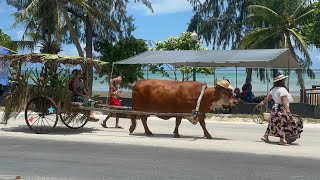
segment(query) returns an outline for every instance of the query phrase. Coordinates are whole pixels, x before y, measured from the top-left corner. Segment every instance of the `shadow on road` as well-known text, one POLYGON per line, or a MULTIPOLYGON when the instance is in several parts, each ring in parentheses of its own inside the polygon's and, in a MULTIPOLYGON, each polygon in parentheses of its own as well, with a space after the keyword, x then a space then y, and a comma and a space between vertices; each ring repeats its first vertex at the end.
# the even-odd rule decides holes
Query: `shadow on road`
MULTIPOLYGON (((279 143, 280 142, 275 141, 271 141, 267 143, 268 142, 258 141, 253 141, 256 142, 264 143, 268 144, 280 146, 279 143)), ((300 144, 294 142, 294 143, 289 144, 289 146, 300 146, 300 144)))
MULTIPOLYGON (((149 137, 152 138, 168 138, 179 139, 179 138, 174 138, 173 134, 154 134, 149 136, 149 137)), ((194 141, 200 139, 206 139, 205 137, 201 137, 189 136, 181 135, 180 134, 180 139, 184 139, 184 138, 189 139, 193 139, 190 141, 194 141)), ((130 136, 138 136, 145 137, 149 135, 147 135, 144 133, 132 133, 134 134, 130 134, 130 136)), ((232 139, 223 138, 215 137, 211 140, 230 140, 232 139)), ((208 140, 210 140, 209 138, 208 140)))
MULTIPOLYGON (((88 133, 92 133, 96 131, 101 131, 101 130, 94 128, 88 128, 86 127, 78 129, 72 129, 65 127, 60 127, 58 126, 54 128, 48 133, 45 134, 60 135, 70 135, 77 134, 88 133)), ((28 128, 28 126, 22 125, 21 126, 13 127, 7 127, 9 128, 4 127, 0 129, 1 131, 12 132, 20 132, 30 134, 35 134, 33 131, 28 128)))

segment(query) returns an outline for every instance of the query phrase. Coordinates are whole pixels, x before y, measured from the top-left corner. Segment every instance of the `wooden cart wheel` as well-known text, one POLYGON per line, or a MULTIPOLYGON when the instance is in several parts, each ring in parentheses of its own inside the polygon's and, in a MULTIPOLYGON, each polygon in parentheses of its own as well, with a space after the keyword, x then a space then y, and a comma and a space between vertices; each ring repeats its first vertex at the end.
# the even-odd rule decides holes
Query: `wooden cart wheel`
POLYGON ((252 113, 252 117, 254 122, 258 124, 262 124, 267 121, 264 121, 264 117, 263 113, 267 112, 268 113, 271 111, 266 107, 268 106, 263 106, 257 105, 254 109, 252 113))
POLYGON ((58 117, 58 111, 59 111, 56 105, 52 99, 48 97, 40 96, 39 96, 32 99, 28 102, 26 107, 25 110, 25 119, 26 123, 31 130, 38 134, 41 134, 50 132, 57 124, 59 118, 58 117))
POLYGON ((83 127, 88 121, 88 117, 89 111, 82 111, 74 115, 68 116, 66 114, 62 113, 60 114, 60 118, 63 124, 67 126, 69 128, 74 129, 78 129, 83 127))

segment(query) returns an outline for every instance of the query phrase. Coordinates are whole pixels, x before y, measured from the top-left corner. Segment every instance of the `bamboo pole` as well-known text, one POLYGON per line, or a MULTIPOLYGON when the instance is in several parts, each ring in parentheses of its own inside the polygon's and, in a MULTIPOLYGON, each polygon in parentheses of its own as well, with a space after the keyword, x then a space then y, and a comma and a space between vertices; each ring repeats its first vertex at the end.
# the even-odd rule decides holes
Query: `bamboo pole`
POLYGON ((111 113, 128 114, 143 115, 147 115, 164 116, 169 116, 176 117, 174 116, 185 117, 193 117, 193 114, 191 113, 167 113, 151 112, 147 112, 137 111, 125 109, 120 109, 118 106, 118 109, 103 108, 89 107, 83 106, 79 106, 75 108, 77 108, 81 110, 92 111, 98 111, 111 113))

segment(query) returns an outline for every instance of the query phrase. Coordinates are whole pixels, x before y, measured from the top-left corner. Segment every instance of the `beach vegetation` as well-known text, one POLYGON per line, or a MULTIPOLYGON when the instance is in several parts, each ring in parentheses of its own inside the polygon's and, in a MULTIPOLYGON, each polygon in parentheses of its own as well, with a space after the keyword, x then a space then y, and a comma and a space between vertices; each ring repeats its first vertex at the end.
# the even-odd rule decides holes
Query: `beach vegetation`
MULTIPOLYGON (((265 0, 227 0, 208 1, 188 0, 193 7, 193 15, 189 23, 188 32, 196 31, 201 38, 208 44, 212 45, 213 49, 265 48, 290 48, 302 66, 305 71, 297 71, 300 87, 304 89, 302 73, 306 72, 310 78, 315 78, 314 73, 310 70, 311 61, 308 49, 310 42, 306 32, 314 26, 313 41, 317 40, 318 25, 312 26, 308 26, 314 17, 315 12, 317 11, 314 5, 319 3, 317 1, 301 0, 277 0, 273 1, 265 0)), ((266 69, 256 69, 257 73, 261 80, 270 79, 265 74, 266 69)), ((252 69, 247 68, 247 78, 252 78, 252 69)), ((271 74, 275 75, 278 70, 272 70, 271 74)))
POLYGON ((3 32, 1 28, 0 29, 0 46, 16 51, 18 47, 17 43, 11 39, 11 37, 4 33, 3 32))
POLYGON ((320 10, 320 2, 318 1, 319 2, 315 2, 313 5, 315 9, 314 15, 311 21, 311 23, 309 23, 303 26, 302 29, 303 32, 309 41, 317 47, 319 48, 320 46, 320 10))
MULTIPOLYGON (((159 41, 155 43, 155 47, 151 49, 154 50, 159 51, 166 50, 207 50, 206 48, 202 48, 199 40, 196 41, 195 44, 192 44, 191 37, 191 33, 189 32, 184 32, 178 37, 168 37, 167 40, 163 41, 159 41)), ((148 70, 152 73, 159 73, 163 75, 165 77, 177 80, 177 70, 178 72, 179 70, 182 75, 182 81, 188 80, 191 78, 192 74, 192 68, 190 67, 183 67, 179 68, 169 65, 162 64, 159 64, 155 65, 150 65, 148 66, 148 70), (168 70, 172 72, 173 72, 173 77, 169 77, 172 73, 168 73, 168 70)), ((196 68, 196 73, 207 75, 213 74, 214 72, 213 68, 196 68)))
MULTIPOLYGON (((310 78, 315 78, 315 75, 310 68, 312 64, 309 52, 310 43, 303 32, 302 27, 310 23, 315 12, 315 8, 306 2, 298 0, 278 0, 276 1, 270 1, 262 5, 249 5, 248 7, 249 13, 244 22, 250 27, 250 30, 244 35, 239 43, 239 48, 248 49, 273 48, 289 48, 302 67, 307 73, 310 78)), ((302 69, 299 69, 294 71, 296 71, 300 87, 303 91, 305 88, 302 69)))
MULTIPOLYGON (((148 50, 148 46, 145 40, 136 38, 132 36, 129 36, 122 39, 115 43, 107 39, 99 41, 95 44, 94 49, 102 55, 98 58, 101 60, 107 62, 111 64, 118 61, 131 57, 148 50)), ((113 66, 105 66, 103 70, 101 70, 100 77, 107 75, 102 83, 106 81, 109 83, 110 76, 119 75, 123 77, 122 83, 121 85, 125 87, 130 87, 132 83, 139 79, 143 79, 143 70, 142 72, 143 66, 141 65, 115 65, 113 66)))
MULTIPOLYGON (((93 43, 102 39, 107 39, 110 41, 115 42, 124 37, 130 35, 135 28, 132 16, 127 14, 127 7, 129 2, 126 0, 113 0, 109 1, 103 0, 44 0, 40 1, 36 0, 25 1, 7 0, 8 4, 16 8, 17 12, 13 14, 15 18, 15 21, 14 25, 20 25, 25 26, 24 37, 31 36, 33 40, 38 40, 38 37, 42 35, 47 35, 44 45, 50 44, 58 45, 61 43, 72 43, 76 46, 79 56, 89 58, 93 58, 93 43), (81 48, 81 43, 85 44, 85 48, 81 48), (50 37, 52 40, 48 40, 50 37)), ((89 93, 92 89, 92 83, 93 73, 92 69, 83 66, 83 71, 88 71, 89 77, 91 79, 85 80, 89 82, 89 93)), ((141 3, 153 12, 151 4, 148 0, 134 0, 135 3, 141 3)))

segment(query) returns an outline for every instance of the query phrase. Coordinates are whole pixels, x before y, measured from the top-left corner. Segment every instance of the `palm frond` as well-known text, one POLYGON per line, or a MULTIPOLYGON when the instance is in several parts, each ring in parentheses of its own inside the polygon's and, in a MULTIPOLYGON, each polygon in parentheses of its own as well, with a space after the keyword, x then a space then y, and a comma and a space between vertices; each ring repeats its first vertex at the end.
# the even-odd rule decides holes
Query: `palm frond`
POLYGON ((294 23, 300 24, 298 23, 309 20, 310 21, 312 19, 313 15, 314 14, 316 10, 314 9, 312 9, 308 11, 298 17, 293 20, 293 24, 294 23))
POLYGON ((242 39, 239 44, 239 47, 245 49, 252 48, 256 48, 266 43, 265 42, 265 41, 271 38, 276 35, 277 35, 277 29, 273 27, 269 27, 271 28, 257 28, 251 31, 245 35, 242 39))
POLYGON ((250 5, 249 7, 248 5, 249 12, 253 13, 252 14, 260 16, 263 20, 264 21, 268 22, 270 24, 276 24, 281 22, 282 20, 281 16, 276 12, 269 8, 265 6, 259 5, 250 5))

